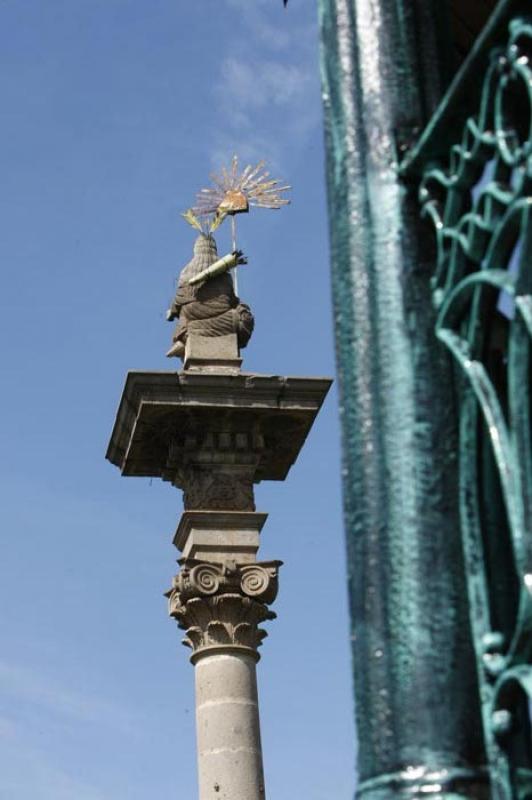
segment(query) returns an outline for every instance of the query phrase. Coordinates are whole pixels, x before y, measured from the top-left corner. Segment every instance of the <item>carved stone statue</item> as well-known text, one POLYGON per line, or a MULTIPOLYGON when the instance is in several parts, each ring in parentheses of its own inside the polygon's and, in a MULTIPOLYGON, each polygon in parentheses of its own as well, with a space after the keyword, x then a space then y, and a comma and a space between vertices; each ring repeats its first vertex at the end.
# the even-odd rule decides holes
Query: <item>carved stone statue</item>
POLYGON ((231 270, 247 262, 236 246, 236 215, 249 213, 251 206, 266 209, 280 209, 290 202, 283 195, 290 187, 271 177, 265 169, 265 162, 261 161, 254 166, 248 165, 240 172, 237 156, 233 156, 231 167, 222 169, 220 175, 211 175, 212 186, 201 190, 197 196, 197 204, 182 215, 189 225, 201 232, 194 245, 194 256, 181 272, 175 297, 167 314, 167 320, 178 320, 172 346, 166 355, 184 358, 188 334, 200 337, 218 337, 236 334, 239 348, 245 347, 253 331, 254 320, 249 307, 241 302, 235 292, 231 270), (232 252, 219 259, 213 233, 228 216, 231 220, 232 252))
POLYGON ((167 320, 178 320, 173 339, 173 345, 167 353, 168 357, 184 357, 187 336, 191 333, 204 337, 212 337, 237 334, 239 348, 245 347, 252 333, 254 325, 253 316, 248 305, 241 303, 235 293, 230 268, 245 263, 245 259, 239 250, 221 259, 218 258, 216 243, 212 234, 201 233, 196 239, 193 257, 181 272, 175 297, 167 314, 167 320))

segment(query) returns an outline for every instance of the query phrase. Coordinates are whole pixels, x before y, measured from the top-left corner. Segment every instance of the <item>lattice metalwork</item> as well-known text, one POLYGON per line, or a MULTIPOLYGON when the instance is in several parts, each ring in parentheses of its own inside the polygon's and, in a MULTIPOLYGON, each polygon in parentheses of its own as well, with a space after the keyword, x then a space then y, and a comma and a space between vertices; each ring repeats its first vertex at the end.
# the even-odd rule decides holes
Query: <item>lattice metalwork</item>
POLYGON ((437 335, 454 357, 460 418, 461 519, 472 629, 475 647, 487 754, 493 798, 532 797, 532 753, 530 711, 532 696, 532 453, 531 441, 532 231, 532 17, 512 20, 506 47, 492 51, 479 92, 479 105, 464 127, 462 140, 452 147, 447 167, 433 164, 426 168, 419 191, 424 214, 431 222, 435 233, 437 254, 432 297, 438 310, 437 335))

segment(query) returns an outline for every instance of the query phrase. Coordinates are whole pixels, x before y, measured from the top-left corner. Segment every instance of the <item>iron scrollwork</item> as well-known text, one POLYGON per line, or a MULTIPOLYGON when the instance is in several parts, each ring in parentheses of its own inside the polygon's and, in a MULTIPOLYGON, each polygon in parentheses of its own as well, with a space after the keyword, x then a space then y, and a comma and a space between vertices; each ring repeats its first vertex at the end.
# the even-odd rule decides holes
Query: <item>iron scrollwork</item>
POLYGON ((472 631, 475 647, 487 755, 493 798, 532 798, 532 744, 530 714, 532 695, 532 453, 531 441, 532 224, 532 17, 512 20, 506 46, 492 50, 481 90, 479 106, 465 124, 461 141, 452 148, 447 167, 432 163, 425 168, 419 191, 424 215, 432 222, 436 243, 436 268, 432 279, 433 301, 438 311, 436 334, 454 357, 460 432, 460 508, 472 631))

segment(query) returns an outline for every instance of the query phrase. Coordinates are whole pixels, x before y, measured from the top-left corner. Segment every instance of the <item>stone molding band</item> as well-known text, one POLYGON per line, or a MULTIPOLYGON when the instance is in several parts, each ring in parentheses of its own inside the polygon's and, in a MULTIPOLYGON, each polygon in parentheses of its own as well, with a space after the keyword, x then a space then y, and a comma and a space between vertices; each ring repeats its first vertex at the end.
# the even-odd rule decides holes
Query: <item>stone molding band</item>
POLYGON ((196 665, 200 659, 210 656, 231 655, 238 655, 247 657, 251 659, 256 663, 260 660, 260 655, 255 649, 241 645, 236 645, 232 644, 227 646, 221 645, 216 645, 206 646, 192 653, 190 657, 190 662, 194 665, 196 665))

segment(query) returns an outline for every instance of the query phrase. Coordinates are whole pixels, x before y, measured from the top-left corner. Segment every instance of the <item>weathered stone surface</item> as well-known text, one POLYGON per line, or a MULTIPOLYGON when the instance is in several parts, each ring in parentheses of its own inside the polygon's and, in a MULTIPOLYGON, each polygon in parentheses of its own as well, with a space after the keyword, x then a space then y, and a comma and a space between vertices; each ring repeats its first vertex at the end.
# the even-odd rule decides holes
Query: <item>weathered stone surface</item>
POLYGON ((196 710, 200 800, 264 800, 264 784, 255 665, 259 658, 258 649, 267 634, 260 624, 277 616, 267 606, 277 598, 279 561, 256 562, 259 534, 266 519, 266 514, 232 511, 184 511, 173 542, 184 555, 179 561, 181 570, 175 577, 168 593, 169 613, 186 633, 184 644, 191 648, 196 672, 196 710))
POLYGON ((259 660, 257 649, 268 633, 258 626, 264 621, 275 619, 275 613, 269 610, 266 605, 239 594, 228 594, 197 596, 185 602, 181 601, 180 593, 176 590, 172 590, 169 600, 169 613, 187 633, 183 643, 194 651, 191 660, 195 663, 205 652, 213 650, 227 652, 241 648, 245 649, 249 655, 259 660))
POLYGON ((196 710, 200 800, 264 800, 265 795, 260 733, 255 660, 243 650, 223 653, 208 652, 196 665, 196 710))
POLYGON ((173 579, 172 588, 168 591, 169 613, 186 633, 185 644, 193 649, 192 659, 194 664, 207 653, 241 651, 258 661, 257 649, 267 634, 259 627, 262 622, 274 619, 275 615, 267 606, 275 600, 278 589, 278 573, 282 561, 256 562, 259 540, 259 533, 266 519, 266 514, 235 512, 197 511, 191 512, 184 511, 173 543, 184 553, 179 562, 181 569, 173 579))
POLYGON ((184 369, 195 371, 215 371, 233 374, 239 372, 242 361, 239 352, 237 334, 212 337, 201 336, 196 334, 189 334, 186 343, 184 363, 184 369))
POLYGON ((196 709, 200 800, 264 800, 264 786, 256 679, 256 663, 259 659, 258 649, 267 634, 261 623, 275 618, 275 613, 267 607, 277 596, 280 561, 256 562, 260 531, 268 515, 255 512, 202 510, 183 512, 173 543, 182 553, 179 573, 173 578, 172 587, 168 593, 169 613, 185 632, 184 644, 193 650, 191 658, 196 670, 196 709))
POLYGON ((187 468, 178 470, 173 481, 174 485, 184 490, 184 504, 186 509, 204 509, 250 511, 255 511, 253 484, 254 467, 239 465, 221 466, 215 464, 207 466, 191 465, 187 468))
POLYGON ((250 437, 245 432, 233 433, 226 430, 197 437, 188 437, 182 442, 174 439, 170 445, 165 477, 184 492, 184 504, 186 509, 199 509, 249 511, 255 510, 253 486, 255 474, 263 446, 263 437, 250 437))
POLYGON ((174 542, 182 554, 179 571, 168 594, 169 612, 186 634, 185 642, 193 651, 191 658, 196 668, 197 720, 200 800, 263 800, 264 792, 255 667, 259 647, 266 633, 260 625, 276 616, 268 607, 277 595, 280 561, 256 562, 259 535, 267 515, 254 512, 254 484, 264 480, 283 480, 297 457, 332 381, 328 379, 297 378, 244 374, 224 363, 222 356, 234 355, 235 343, 213 336, 212 346, 189 335, 187 369, 181 372, 133 372, 128 375, 106 457, 126 475, 160 477, 183 490, 185 509, 174 542), (220 356, 216 370, 212 363, 220 356))
POLYGON ((274 601, 278 590, 278 572, 281 561, 256 562, 256 555, 260 530, 267 516, 250 512, 184 512, 174 542, 184 555, 179 561, 181 570, 173 579, 172 587, 167 594, 170 614, 186 632, 184 643, 193 648, 195 661, 205 649, 236 647, 249 649, 253 657, 266 633, 258 627, 261 622, 276 617, 266 606, 274 601))
POLYGON ((231 512, 189 511, 183 514, 174 538, 174 545, 181 551, 185 559, 202 559, 213 563, 223 563, 229 560, 236 561, 241 564, 255 562, 259 544, 259 534, 267 518, 267 514, 261 513, 231 512))
POLYGON ((243 596, 265 603, 274 602, 278 590, 277 573, 281 562, 277 561, 241 564, 234 562, 215 563, 191 558, 180 560, 181 569, 174 579, 170 592, 172 617, 176 614, 176 609, 184 607, 189 600, 198 597, 209 597, 216 594, 239 593, 243 596))
POLYGON ((183 372, 129 372, 106 457, 127 476, 161 477, 183 487, 185 470, 203 465, 212 470, 216 465, 250 467, 254 484, 263 480, 284 480, 291 466, 295 461, 331 383, 328 378, 295 378, 241 373, 236 375, 183 372))
POLYGON ((247 261, 240 251, 236 251, 219 260, 214 236, 201 233, 196 239, 193 258, 181 272, 175 297, 167 314, 168 321, 178 319, 178 324, 173 336, 173 345, 166 356, 185 356, 189 338, 193 335, 205 338, 224 338, 228 335, 236 335, 240 347, 245 347, 253 331, 254 321, 250 308, 236 296, 232 278, 228 270, 247 261))

